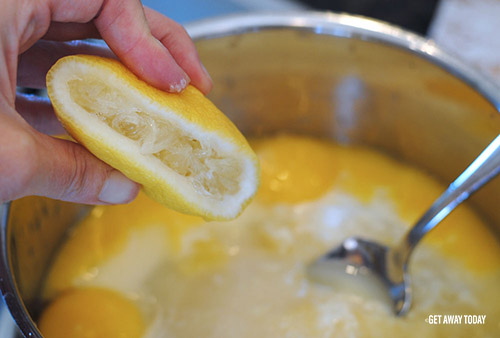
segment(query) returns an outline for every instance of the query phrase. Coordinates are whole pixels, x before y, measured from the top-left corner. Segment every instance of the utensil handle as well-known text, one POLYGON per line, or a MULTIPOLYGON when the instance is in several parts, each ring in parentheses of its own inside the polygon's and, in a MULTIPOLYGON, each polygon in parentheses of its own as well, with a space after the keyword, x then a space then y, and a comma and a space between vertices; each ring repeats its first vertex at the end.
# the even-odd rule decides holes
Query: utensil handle
POLYGON ((498 135, 476 159, 472 163, 447 189, 434 203, 430 208, 419 220, 411 230, 407 233, 402 242, 395 252, 401 262, 406 263, 414 248, 421 239, 449 214, 452 210, 485 184, 500 173, 500 135, 498 135))

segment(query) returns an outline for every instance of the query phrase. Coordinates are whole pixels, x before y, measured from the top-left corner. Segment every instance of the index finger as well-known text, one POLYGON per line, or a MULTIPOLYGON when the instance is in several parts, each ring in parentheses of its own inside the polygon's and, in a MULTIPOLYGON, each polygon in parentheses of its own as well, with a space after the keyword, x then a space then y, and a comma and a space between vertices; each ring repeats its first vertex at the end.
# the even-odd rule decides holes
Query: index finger
MULTIPOLYGON (((99 32, 111 49, 125 65, 137 75, 152 85, 160 89, 172 92, 181 92, 191 80, 187 73, 180 66, 169 51, 169 45, 165 46, 153 36, 147 22, 142 6, 139 1, 129 0, 113 1, 105 2, 99 15, 95 20, 95 24, 99 32)), ((197 53, 193 48, 183 48, 183 53, 197 53)), ((165 25, 172 25, 172 22, 165 21, 165 25)))
MULTIPOLYGON (((168 91, 181 91, 190 81, 205 94, 211 90, 212 82, 200 62, 194 45, 185 30, 178 24, 155 11, 146 8, 146 16, 142 5, 139 0, 131 0, 99 1, 93 2, 80 0, 61 3, 52 1, 51 12, 51 19, 58 22, 71 23, 75 22, 82 23, 80 27, 95 36, 94 25, 100 35, 106 42, 110 48, 125 65, 139 77, 157 88, 168 91)), ((78 32, 66 36, 80 36, 78 32)), ((55 38, 51 33, 46 37, 55 38)), ((72 29, 79 26, 73 24, 72 29)))

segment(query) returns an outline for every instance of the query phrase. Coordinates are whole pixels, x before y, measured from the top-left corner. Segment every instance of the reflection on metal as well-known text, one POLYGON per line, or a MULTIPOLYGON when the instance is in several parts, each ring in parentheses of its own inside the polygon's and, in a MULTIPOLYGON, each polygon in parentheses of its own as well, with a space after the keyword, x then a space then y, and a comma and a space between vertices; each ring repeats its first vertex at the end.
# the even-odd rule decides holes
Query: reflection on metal
POLYGON ((350 134, 360 123, 356 120, 359 118, 361 109, 362 110, 367 108, 363 105, 366 104, 366 96, 367 94, 364 83, 356 76, 352 75, 341 79, 334 91, 333 100, 332 104, 335 108, 335 112, 336 120, 334 132, 339 143, 348 143, 351 138, 352 138, 350 134))

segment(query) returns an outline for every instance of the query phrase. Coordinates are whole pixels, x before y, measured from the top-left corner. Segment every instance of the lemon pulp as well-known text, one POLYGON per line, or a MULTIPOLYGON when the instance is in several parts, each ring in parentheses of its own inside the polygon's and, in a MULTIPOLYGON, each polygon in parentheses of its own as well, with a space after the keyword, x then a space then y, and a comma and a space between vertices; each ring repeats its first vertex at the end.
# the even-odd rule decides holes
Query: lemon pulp
POLYGON ((190 134, 174 123, 163 118, 151 108, 147 109, 142 102, 135 101, 118 91, 111 91, 108 85, 96 78, 88 80, 77 79, 69 81, 68 85, 72 99, 89 113, 95 115, 114 130, 130 139, 139 143, 140 151, 143 155, 151 155, 159 159, 168 167, 181 176, 189 177, 197 191, 205 195, 220 199, 227 194, 232 195, 237 192, 239 184, 239 178, 242 172, 241 164, 233 158, 226 158, 220 155, 217 150, 190 134))

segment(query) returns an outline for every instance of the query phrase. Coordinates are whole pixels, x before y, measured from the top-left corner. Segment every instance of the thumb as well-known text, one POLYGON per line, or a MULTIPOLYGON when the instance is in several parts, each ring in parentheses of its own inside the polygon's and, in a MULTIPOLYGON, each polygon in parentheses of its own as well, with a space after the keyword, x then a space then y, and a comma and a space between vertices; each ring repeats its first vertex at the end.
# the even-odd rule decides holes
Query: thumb
POLYGON ((61 200, 89 204, 115 204, 128 203, 135 198, 139 190, 139 185, 125 177, 122 173, 112 168, 92 155, 82 146, 70 141, 53 138, 39 133, 40 139, 37 143, 38 152, 36 156, 37 169, 30 181, 30 185, 34 195, 41 195, 61 200))

